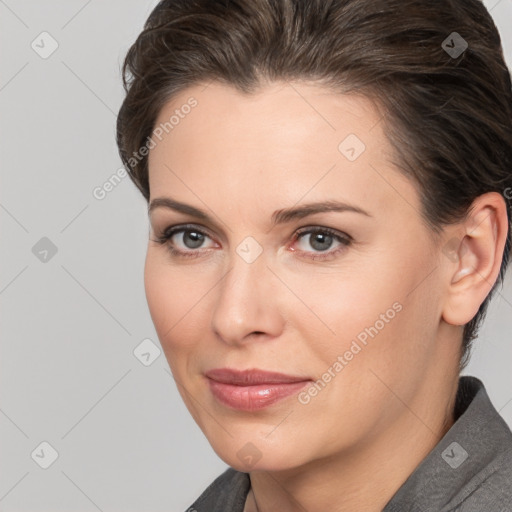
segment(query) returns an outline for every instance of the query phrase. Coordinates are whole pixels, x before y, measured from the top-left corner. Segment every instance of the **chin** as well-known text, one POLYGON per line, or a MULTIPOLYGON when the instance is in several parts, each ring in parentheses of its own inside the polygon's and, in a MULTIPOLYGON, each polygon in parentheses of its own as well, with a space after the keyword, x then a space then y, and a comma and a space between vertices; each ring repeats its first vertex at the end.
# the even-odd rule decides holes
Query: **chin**
POLYGON ((292 469, 306 462, 300 446, 284 446, 281 442, 279 446, 274 446, 263 438, 261 439, 254 436, 253 440, 244 440, 233 438, 221 446, 217 446, 211 443, 212 447, 218 456, 228 465, 237 470, 242 472, 263 471, 280 471, 292 469))

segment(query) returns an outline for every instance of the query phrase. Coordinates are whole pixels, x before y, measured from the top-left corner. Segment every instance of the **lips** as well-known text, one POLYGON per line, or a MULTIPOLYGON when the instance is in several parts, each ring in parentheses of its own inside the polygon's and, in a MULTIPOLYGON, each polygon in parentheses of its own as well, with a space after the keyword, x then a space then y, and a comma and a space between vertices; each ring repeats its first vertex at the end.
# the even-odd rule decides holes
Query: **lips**
POLYGON ((241 371, 226 368, 210 370, 204 374, 207 378, 210 390, 216 399, 223 404, 235 409, 247 411, 253 411, 267 407, 299 391, 312 380, 306 377, 289 375, 256 369, 245 370, 241 371))
POLYGON ((242 371, 224 368, 222 369, 216 369, 206 372, 206 376, 211 379, 221 383, 245 386, 264 384, 277 384, 299 382, 310 380, 309 378, 300 376, 295 376, 255 369, 243 370, 242 371))

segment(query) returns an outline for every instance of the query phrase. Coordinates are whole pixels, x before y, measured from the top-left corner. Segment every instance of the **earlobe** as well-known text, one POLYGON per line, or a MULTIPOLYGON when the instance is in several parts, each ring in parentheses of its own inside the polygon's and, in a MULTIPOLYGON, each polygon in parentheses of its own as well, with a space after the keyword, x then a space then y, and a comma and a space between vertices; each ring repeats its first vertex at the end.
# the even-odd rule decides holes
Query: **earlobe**
POLYGON ((443 310, 443 319, 448 323, 454 325, 465 325, 475 316, 498 278, 508 230, 508 221, 505 200, 497 193, 491 192, 478 197, 473 204, 470 215, 458 229, 459 236, 450 238, 448 244, 452 250, 448 253, 444 248, 445 255, 449 255, 444 261, 447 268, 449 283, 447 291, 447 297, 443 310))

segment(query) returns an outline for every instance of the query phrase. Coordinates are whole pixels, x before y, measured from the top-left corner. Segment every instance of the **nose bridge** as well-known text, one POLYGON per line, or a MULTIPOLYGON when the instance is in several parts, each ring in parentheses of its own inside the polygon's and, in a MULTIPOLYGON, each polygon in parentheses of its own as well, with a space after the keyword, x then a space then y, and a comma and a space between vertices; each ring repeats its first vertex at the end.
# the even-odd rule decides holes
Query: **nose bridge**
POLYGON ((235 249, 232 253, 228 270, 219 286, 212 315, 212 328, 224 342, 235 343, 243 341, 246 336, 255 332, 264 333, 274 337, 280 330, 279 310, 271 293, 273 275, 268 268, 263 248, 253 239, 247 236, 235 249))

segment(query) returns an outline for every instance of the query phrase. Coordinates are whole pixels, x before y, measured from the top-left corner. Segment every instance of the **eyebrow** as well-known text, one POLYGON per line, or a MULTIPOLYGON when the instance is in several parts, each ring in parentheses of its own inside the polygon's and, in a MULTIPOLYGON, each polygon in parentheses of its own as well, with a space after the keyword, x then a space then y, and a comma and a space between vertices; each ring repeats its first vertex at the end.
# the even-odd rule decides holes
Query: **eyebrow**
MULTIPOLYGON (((360 207, 345 202, 334 200, 318 202, 304 204, 300 206, 277 210, 273 213, 271 218, 273 227, 274 225, 286 223, 318 213, 329 212, 353 212, 372 217, 372 215, 360 207)), ((160 197, 152 200, 148 208, 148 216, 157 208, 165 208, 193 216, 201 220, 213 223, 213 219, 204 211, 200 209, 184 203, 179 202, 169 197, 160 197)))

